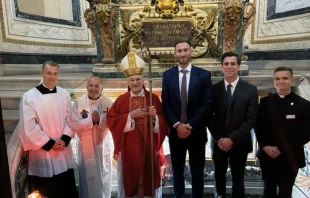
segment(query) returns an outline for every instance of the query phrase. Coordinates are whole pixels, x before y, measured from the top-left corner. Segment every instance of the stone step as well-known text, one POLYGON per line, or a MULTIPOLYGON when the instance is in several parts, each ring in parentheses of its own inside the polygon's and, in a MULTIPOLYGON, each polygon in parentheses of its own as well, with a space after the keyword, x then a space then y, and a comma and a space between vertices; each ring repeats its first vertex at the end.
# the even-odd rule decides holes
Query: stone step
POLYGON ((16 98, 15 97, 1 98, 1 106, 3 110, 17 110, 19 109, 19 105, 21 96, 16 98))
MULTIPOLYGON (((263 182, 261 181, 245 181, 245 190, 246 198, 261 198, 263 193, 263 182)), ((206 181, 204 185, 204 198, 213 198, 214 196, 214 182, 212 181, 206 181)), ((170 198, 174 197, 174 193, 173 186, 169 185, 170 186, 166 186, 162 187, 162 193, 164 198, 170 198)), ((227 193, 226 197, 229 198, 231 197, 232 187, 232 183, 231 181, 227 181, 226 189, 226 193, 227 193)), ((186 184, 185 187, 185 192, 186 196, 184 197, 191 197, 192 190, 192 186, 190 184, 186 184)), ((117 193, 118 189, 117 190, 117 185, 111 185, 112 195, 111 197, 117 197, 117 193)))
MULTIPOLYGON (((4 74, 4 76, 9 76, 24 75, 28 75, 39 74, 42 68, 42 64, 3 64, 4 74)), ((94 65, 92 64, 59 64, 60 73, 62 74, 67 73, 78 73, 85 72, 91 73, 94 65)))

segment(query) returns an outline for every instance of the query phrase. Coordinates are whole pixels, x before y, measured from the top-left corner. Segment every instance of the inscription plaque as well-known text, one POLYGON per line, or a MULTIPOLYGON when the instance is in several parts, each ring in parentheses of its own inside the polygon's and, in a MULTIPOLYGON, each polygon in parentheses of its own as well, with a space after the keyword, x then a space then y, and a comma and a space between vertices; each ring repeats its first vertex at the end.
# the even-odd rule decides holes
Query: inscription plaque
POLYGON ((179 41, 183 41, 186 40, 191 41, 192 37, 192 31, 191 31, 193 24, 191 21, 172 21, 154 22, 146 21, 148 22, 143 22, 142 26, 143 30, 142 38, 144 45, 151 48, 158 47, 174 47, 175 43, 179 41))
POLYGON ((275 9, 275 13, 279 13, 284 12, 296 10, 308 7, 310 7, 310 1, 308 0, 277 0, 276 3, 275 9))
POLYGON ((297 15, 307 13, 309 13, 310 9, 310 1, 308 0, 267 0, 267 20, 285 17, 297 15))

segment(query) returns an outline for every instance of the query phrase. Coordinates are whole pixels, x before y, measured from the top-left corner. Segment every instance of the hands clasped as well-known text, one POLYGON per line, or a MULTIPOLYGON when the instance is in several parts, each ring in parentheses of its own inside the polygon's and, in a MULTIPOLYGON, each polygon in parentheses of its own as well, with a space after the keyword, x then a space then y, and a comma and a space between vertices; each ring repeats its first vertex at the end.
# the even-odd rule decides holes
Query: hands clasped
POLYGON ((233 143, 231 139, 232 138, 222 138, 220 139, 219 139, 217 143, 219 148, 224 151, 227 152, 231 150, 232 148, 233 143))
POLYGON ((192 127, 188 124, 180 123, 178 127, 177 126, 177 130, 178 134, 177 134, 179 138, 184 139, 188 137, 191 133, 192 127))
POLYGON ((65 147, 65 142, 62 140, 57 140, 52 148, 53 150, 58 151, 62 151, 65 147))
POLYGON ((281 153, 277 147, 275 146, 267 146, 263 147, 263 149, 267 154, 269 157, 274 158, 278 157, 281 153))
POLYGON ((153 120, 156 116, 156 110, 154 106, 150 106, 150 107, 147 108, 149 109, 144 109, 140 108, 140 107, 130 112, 131 119, 132 118, 138 118, 145 117, 149 115, 150 116, 152 116, 153 120))
POLYGON ((100 122, 100 116, 98 112, 97 111, 93 111, 92 114, 92 121, 95 123, 100 122))

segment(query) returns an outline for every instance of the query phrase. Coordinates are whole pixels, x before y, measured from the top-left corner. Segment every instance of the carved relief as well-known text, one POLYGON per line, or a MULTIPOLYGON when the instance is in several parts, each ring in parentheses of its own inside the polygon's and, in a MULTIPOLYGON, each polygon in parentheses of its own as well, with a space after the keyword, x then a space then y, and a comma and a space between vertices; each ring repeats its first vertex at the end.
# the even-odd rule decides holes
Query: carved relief
MULTIPOLYGON (((177 20, 181 20, 192 21, 193 25, 191 32, 193 40, 192 39, 193 47, 193 52, 192 56, 197 57, 201 56, 209 50, 212 57, 215 57, 219 55, 219 47, 216 43, 217 37, 217 7, 208 7, 209 12, 206 12, 199 9, 195 9, 192 5, 186 5, 174 16, 177 20)), ((142 33, 142 26, 144 20, 150 21, 154 20, 157 21, 161 21, 161 14, 154 12, 150 6, 145 6, 142 11, 137 11, 130 15, 130 18, 127 13, 127 12, 121 9, 120 21, 121 27, 121 36, 120 57, 124 57, 129 50, 139 54, 141 53, 142 33)), ((162 60, 163 57, 170 58, 174 62, 170 57, 173 57, 174 49, 172 45, 171 47, 159 48, 152 48, 151 53, 162 60)))
POLYGON ((96 17, 94 9, 90 8, 89 7, 86 11, 85 9, 84 16, 85 22, 87 23, 87 27, 91 30, 93 37, 96 37, 96 29, 95 25, 96 17))
POLYGON ((225 0, 223 8, 224 23, 223 48, 224 52, 231 51, 235 51, 236 42, 238 31, 238 25, 240 20, 241 4, 240 0, 225 0))
POLYGON ((255 5, 253 3, 247 2, 244 7, 243 16, 243 30, 242 35, 243 37, 249 25, 253 22, 255 18, 256 10, 255 5))
POLYGON ((216 46, 215 40, 217 36, 217 32, 215 27, 215 23, 218 9, 214 7, 210 11, 207 15, 206 17, 200 16, 197 17, 197 20, 193 29, 193 36, 194 36, 193 40, 193 44, 192 44, 194 48, 198 47, 202 47, 207 45, 211 55, 214 58, 219 55, 220 55, 220 52, 217 45, 216 46))
POLYGON ((114 63, 115 61, 114 48, 114 32, 115 12, 115 7, 113 7, 109 5, 102 5, 102 4, 96 6, 96 12, 99 22, 101 36, 103 48, 103 53, 104 57, 103 62, 106 63, 114 63))
POLYGON ((24 192, 26 183, 25 183, 27 175, 28 175, 28 164, 29 152, 24 152, 22 149, 21 151, 22 153, 20 159, 15 175, 15 192, 18 198, 24 196, 24 192))
POLYGON ((156 0, 155 5, 155 10, 158 14, 162 14, 162 18, 165 19, 171 19, 173 18, 173 14, 176 14, 179 10, 179 2, 176 0, 156 0))
POLYGON ((142 30, 141 31, 142 23, 142 19, 144 18, 144 14, 142 11, 141 13, 138 17, 134 18, 130 21, 130 20, 127 13, 125 13, 121 8, 120 13, 120 18, 121 16, 120 22, 121 26, 122 24, 121 36, 120 55, 121 58, 125 57, 129 50, 129 48, 130 44, 133 48, 137 49, 141 48, 141 42, 142 42, 141 38, 141 34, 142 30))

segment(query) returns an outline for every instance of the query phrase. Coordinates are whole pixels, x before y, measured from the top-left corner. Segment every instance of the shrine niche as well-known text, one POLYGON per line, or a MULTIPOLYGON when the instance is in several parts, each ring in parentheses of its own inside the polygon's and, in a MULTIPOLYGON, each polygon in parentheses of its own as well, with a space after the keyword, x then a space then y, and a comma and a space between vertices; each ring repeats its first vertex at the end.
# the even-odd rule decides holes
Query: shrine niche
POLYGON ((193 49, 193 58, 196 58, 208 55, 208 57, 215 58, 221 54, 218 44, 218 24, 217 20, 218 12, 218 4, 210 4, 195 6, 190 4, 180 7, 172 3, 170 13, 167 9, 163 11, 159 10, 159 6, 155 6, 155 10, 150 6, 144 6, 142 10, 138 10, 133 12, 125 7, 120 7, 120 34, 121 41, 120 46, 120 56, 124 57, 128 51, 133 51, 138 54, 141 54, 142 45, 149 47, 154 58, 161 60, 173 60, 174 44, 178 41, 186 40, 192 43, 193 49))
MULTIPOLYGON (((156 74, 159 78, 164 70, 176 64, 174 57, 174 46, 177 41, 189 41, 192 45, 192 61, 198 66, 212 71, 212 75, 221 76, 220 62, 219 61, 222 54, 227 51, 236 51, 241 57, 243 53, 243 36, 247 27, 252 23, 255 13, 255 6, 251 3, 240 0, 235 0, 204 2, 187 2, 176 0, 154 0, 150 1, 142 0, 130 1, 130 4, 126 1, 112 0, 89 0, 91 7, 84 12, 85 19, 96 40, 97 48, 97 59, 93 61, 95 65, 94 71, 95 75, 116 78, 123 77, 117 68, 122 58, 130 51, 131 51, 142 57, 141 50, 145 47, 149 47, 151 54, 153 71, 160 72, 156 74), (111 74, 100 74, 108 71, 111 74)), ((248 75, 248 69, 244 69, 244 75, 248 75)), ((242 58, 246 61, 246 56, 242 58)))

